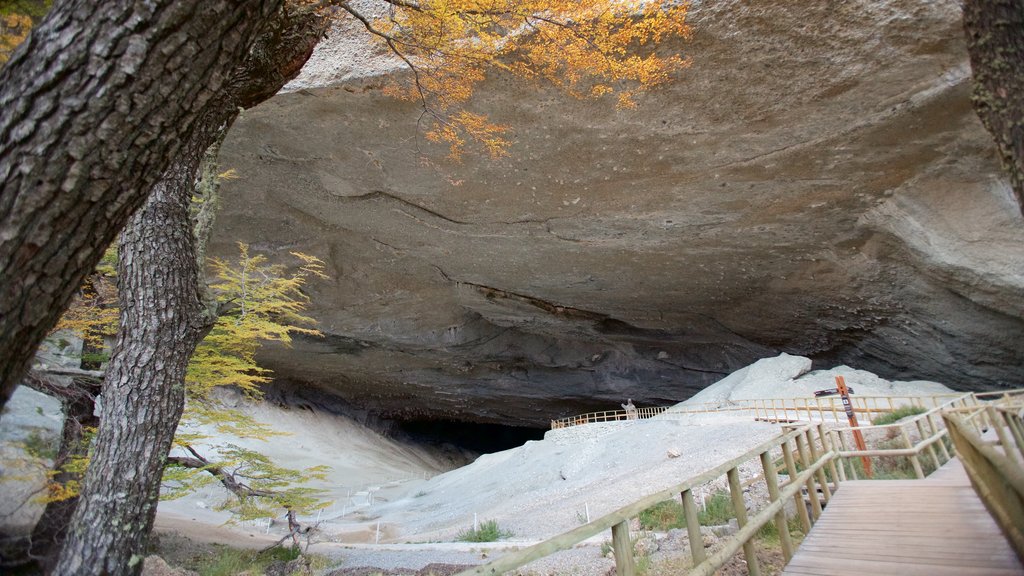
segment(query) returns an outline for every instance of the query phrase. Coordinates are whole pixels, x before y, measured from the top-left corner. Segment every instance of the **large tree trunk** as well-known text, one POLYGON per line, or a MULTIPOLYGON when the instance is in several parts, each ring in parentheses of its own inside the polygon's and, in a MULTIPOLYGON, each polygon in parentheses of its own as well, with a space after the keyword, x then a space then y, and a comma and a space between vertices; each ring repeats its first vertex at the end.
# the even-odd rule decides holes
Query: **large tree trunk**
POLYGON ((964 24, 974 80, 973 104, 983 124, 994 138, 1022 214, 1024 214, 1024 0, 965 0, 963 4, 964 24))
POLYGON ((0 408, 23 376, 38 344, 55 323, 86 275, 92 270, 106 248, 174 158, 209 102, 221 92, 230 73, 242 62, 253 42, 284 0, 57 0, 48 15, 0 71, 0 239, 0 408))
POLYGON ((119 241, 119 282, 120 328, 103 386, 100 426, 82 493, 54 574, 110 575, 136 573, 142 567, 139 555, 153 522, 165 459, 184 405, 184 377, 189 357, 214 321, 201 300, 189 213, 190 193, 196 165, 194 150, 187 158, 180 159, 154 189, 142 209, 133 216, 119 241))
POLYGON ((241 68, 234 73, 180 151, 174 163, 121 235, 119 250, 119 298, 121 312, 119 332, 103 388, 100 430, 77 508, 55 571, 60 576, 137 574, 141 567, 141 553, 154 521, 162 473, 184 403, 186 366, 197 344, 216 320, 215 309, 203 301, 204 285, 200 280, 195 239, 188 210, 197 171, 206 150, 236 118, 240 107, 248 107, 273 95, 299 71, 323 33, 324 19, 312 12, 299 10, 295 13, 283 12, 271 24, 241 68))

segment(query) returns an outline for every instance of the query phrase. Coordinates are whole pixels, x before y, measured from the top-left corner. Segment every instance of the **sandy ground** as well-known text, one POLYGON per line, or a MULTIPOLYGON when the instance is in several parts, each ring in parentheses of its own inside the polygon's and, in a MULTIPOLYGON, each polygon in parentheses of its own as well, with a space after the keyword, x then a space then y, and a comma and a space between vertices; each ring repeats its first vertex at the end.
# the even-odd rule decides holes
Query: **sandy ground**
MULTIPOLYGON (((331 556, 337 567, 420 568, 432 563, 473 564, 492 559, 510 548, 525 546, 556 535, 634 501, 654 491, 667 488, 742 453, 779 433, 778 426, 733 413, 711 414, 672 414, 645 420, 593 424, 549 431, 542 441, 531 441, 518 448, 481 456, 467 466, 443 473, 448 463, 423 449, 401 445, 347 419, 302 409, 240 404, 248 413, 288 434, 262 442, 231 440, 258 449, 290 467, 328 465, 330 481, 319 485, 334 503, 317 516, 299 519, 318 528, 310 535, 311 551, 331 556), (452 542, 476 521, 492 520, 514 535, 502 542, 487 545, 452 542)), ((743 368, 681 405, 744 398, 788 396, 805 397, 831 384, 835 373, 842 373, 860 394, 932 394, 950 392, 942 385, 926 382, 890 383, 872 374, 843 367, 809 374, 809 360, 783 355, 743 368)), ((229 515, 214 509, 226 494, 216 483, 186 498, 161 503, 156 524, 157 532, 182 534, 198 542, 214 542, 243 547, 265 547, 286 533, 283 518, 228 525, 229 515)), ((604 574, 612 565, 599 551, 606 535, 528 568, 527 573, 604 574)), ((51 419, 45 410, 21 407, 34 413, 31 424, 37 429, 51 419)), ((4 439, 16 436, 2 430, 20 419, 5 416, 0 425, 4 439)))

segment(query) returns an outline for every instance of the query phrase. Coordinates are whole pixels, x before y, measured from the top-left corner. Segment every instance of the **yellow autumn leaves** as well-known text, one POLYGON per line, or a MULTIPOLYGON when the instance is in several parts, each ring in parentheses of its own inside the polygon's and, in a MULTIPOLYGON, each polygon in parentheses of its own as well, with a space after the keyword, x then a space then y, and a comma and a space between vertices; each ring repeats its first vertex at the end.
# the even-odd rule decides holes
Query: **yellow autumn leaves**
POLYGON ((458 159, 470 141, 478 143, 491 156, 505 155, 509 143, 503 135, 510 129, 463 108, 490 69, 502 70, 528 80, 544 80, 579 98, 616 97, 618 108, 634 108, 636 94, 668 82, 673 74, 689 66, 689 60, 678 53, 658 51, 658 45, 671 38, 686 39, 691 32, 686 23, 687 5, 656 2, 639 3, 608 0, 428 0, 415 3, 380 0, 392 5, 366 28, 406 62, 413 73, 391 85, 388 93, 403 99, 420 102, 430 123, 426 138, 449 145, 451 158, 458 159))

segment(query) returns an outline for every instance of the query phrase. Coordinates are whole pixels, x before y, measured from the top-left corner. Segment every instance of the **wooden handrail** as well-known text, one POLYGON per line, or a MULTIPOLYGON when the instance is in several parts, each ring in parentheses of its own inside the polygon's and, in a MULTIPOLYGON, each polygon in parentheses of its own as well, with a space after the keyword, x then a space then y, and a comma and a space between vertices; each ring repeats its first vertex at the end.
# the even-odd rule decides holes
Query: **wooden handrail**
MULTIPOLYGON (((594 412, 552 420, 551 427, 555 429, 590 423, 643 419, 663 415, 754 411, 755 418, 779 421, 792 419, 799 420, 801 415, 806 415, 808 421, 841 421, 845 419, 844 408, 838 396, 820 397, 769 398, 761 399, 739 399, 683 406, 653 407, 640 408, 633 412, 635 418, 630 417, 630 412, 623 410, 594 412)), ((922 406, 932 405, 930 412, 968 396, 977 401, 979 397, 1003 399, 1019 397, 1024 398, 1024 388, 1006 391, 986 393, 953 393, 918 396, 907 395, 895 396, 851 396, 854 412, 867 418, 868 426, 875 415, 892 412, 898 407, 906 404, 922 406)))
MULTIPOLYGON (((1003 453, 987 443, 980 436, 959 414, 945 412, 944 418, 955 448, 975 490, 1019 557, 1024 563, 1024 469, 1013 455, 1013 446, 1002 443, 1003 453)), ((1002 413, 1015 419, 1020 430, 1020 414, 1005 409, 1002 413)), ((992 425, 999 426, 1006 424, 1013 428, 1014 424, 996 422, 992 425)))
MULTIPOLYGON (((491 562, 460 573, 459 576, 501 574, 559 551, 568 549, 588 538, 611 528, 618 573, 627 576, 634 574, 632 545, 629 540, 628 522, 643 511, 663 501, 682 495, 684 509, 686 513, 688 534, 696 539, 700 534, 692 499, 692 490, 726 475, 730 476, 730 484, 736 484, 738 466, 755 458, 768 463, 767 470, 775 471, 771 451, 781 448, 786 454, 790 443, 802 439, 813 445, 812 427, 803 426, 786 432, 725 463, 676 485, 649 495, 581 526, 533 546, 506 554, 491 562)), ((801 453, 802 472, 796 473, 795 465, 790 467, 791 478, 779 489, 771 496, 771 504, 741 524, 741 529, 727 541, 723 549, 706 558, 700 539, 692 543, 691 549, 696 565, 691 574, 709 575, 719 568, 738 550, 750 541, 760 528, 770 521, 782 521, 779 532, 787 530, 784 506, 787 501, 797 497, 804 486, 808 486, 816 498, 815 478, 823 468, 838 456, 835 451, 827 450, 822 436, 822 454, 813 462, 801 453)), ((755 574, 757 558, 748 556, 748 568, 755 574)))

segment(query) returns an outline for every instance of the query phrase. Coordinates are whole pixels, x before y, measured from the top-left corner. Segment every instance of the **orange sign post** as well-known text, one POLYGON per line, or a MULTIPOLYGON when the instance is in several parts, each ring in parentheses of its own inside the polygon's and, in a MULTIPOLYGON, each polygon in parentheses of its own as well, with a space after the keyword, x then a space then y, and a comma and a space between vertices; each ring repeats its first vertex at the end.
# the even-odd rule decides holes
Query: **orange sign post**
MULTIPOLYGON (((863 451, 867 450, 865 441, 861 431, 857 428, 858 424, 849 396, 849 390, 845 383, 843 376, 836 376, 837 390, 841 397, 844 408, 847 415, 850 426, 854 427, 853 434, 854 439, 857 449, 863 451)), ((862 456, 862 463, 866 477, 870 479, 873 475, 870 457, 862 456)))

